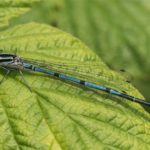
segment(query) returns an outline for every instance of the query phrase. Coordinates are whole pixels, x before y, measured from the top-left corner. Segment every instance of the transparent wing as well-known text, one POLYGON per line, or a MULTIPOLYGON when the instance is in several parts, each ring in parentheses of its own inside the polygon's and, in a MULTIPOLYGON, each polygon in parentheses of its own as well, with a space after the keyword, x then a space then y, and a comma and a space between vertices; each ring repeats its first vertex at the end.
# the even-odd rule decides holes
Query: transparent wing
POLYGON ((109 84, 113 83, 113 79, 111 82, 110 79, 108 76, 105 76, 105 73, 99 69, 97 68, 100 68, 100 64, 99 66, 97 65, 92 66, 87 63, 83 63, 79 65, 79 62, 74 63, 70 64, 71 63, 66 64, 65 62, 65 64, 61 62, 62 63, 57 63, 49 62, 49 63, 42 61, 38 61, 31 59, 27 59, 21 58, 23 62, 28 63, 29 63, 36 66, 41 68, 46 69, 59 73, 72 76, 80 79, 83 80, 94 82, 100 83, 103 84, 109 83, 109 84))
POLYGON ((95 69, 93 68, 101 67, 97 64, 95 64, 95 65, 91 67, 89 64, 85 64, 85 63, 79 65, 79 63, 74 63, 70 64, 70 63, 68 64, 60 62, 62 63, 60 63, 48 62, 50 63, 46 62, 37 60, 29 59, 27 59, 21 58, 23 61, 24 62, 32 64, 39 67, 47 69, 52 69, 50 70, 56 71, 62 73, 62 71, 66 73, 69 72, 74 72, 78 73, 82 75, 85 74, 87 75, 87 73, 91 73, 90 74, 95 76, 96 74, 96 72, 97 72, 97 75, 100 75, 100 71, 99 73, 98 71, 93 71, 95 69))

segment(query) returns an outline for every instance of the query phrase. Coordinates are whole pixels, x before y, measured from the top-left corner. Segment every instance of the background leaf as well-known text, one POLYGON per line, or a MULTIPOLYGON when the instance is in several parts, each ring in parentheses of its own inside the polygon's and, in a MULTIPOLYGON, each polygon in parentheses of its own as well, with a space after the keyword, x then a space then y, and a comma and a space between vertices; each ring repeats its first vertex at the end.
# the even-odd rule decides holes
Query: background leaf
POLYGON ((3 27, 8 25, 8 22, 11 18, 16 17, 20 15, 25 13, 26 12, 30 10, 32 4, 35 2, 40 1, 38 0, 21 0, 23 1, 17 0, 3 0, 1 1, 0 2, 0 27, 3 27))
POLYGON ((36 5, 31 13, 27 14, 18 20, 15 21, 20 22, 25 22, 31 20, 47 23, 58 27, 66 31, 71 33, 82 40, 98 54, 107 64, 107 65, 116 70, 125 69, 134 78, 133 82, 142 92, 149 100, 150 76, 150 68, 149 70, 150 62, 150 40, 150 26, 149 28, 150 20, 150 9, 149 0, 109 0, 84 0, 80 1, 76 0, 47 0, 39 5, 36 5))
MULTIPOLYGON (((1 84, 0 89, 0 149, 11 150, 80 150, 121 149, 119 150, 131 149, 150 150, 150 117, 148 112, 143 107, 138 104, 133 103, 120 98, 113 97, 113 96, 92 90, 40 74, 29 72, 23 72, 25 79, 32 88, 32 93, 27 87, 20 76, 17 72, 12 71, 5 81, 1 84)), ((112 71, 89 49, 77 39, 66 33, 46 25, 32 23, 30 24, 20 25, 0 33, 0 48, 4 50, 4 52, 12 53, 16 52, 19 56, 45 61, 51 63, 66 64, 70 67, 76 67, 71 71, 61 67, 55 68, 63 71, 68 74, 97 83, 106 85, 119 90, 125 90, 128 94, 143 98, 133 86, 125 82, 125 79, 118 74, 112 71)), ((1 78, 5 74, 0 73, 1 78)))

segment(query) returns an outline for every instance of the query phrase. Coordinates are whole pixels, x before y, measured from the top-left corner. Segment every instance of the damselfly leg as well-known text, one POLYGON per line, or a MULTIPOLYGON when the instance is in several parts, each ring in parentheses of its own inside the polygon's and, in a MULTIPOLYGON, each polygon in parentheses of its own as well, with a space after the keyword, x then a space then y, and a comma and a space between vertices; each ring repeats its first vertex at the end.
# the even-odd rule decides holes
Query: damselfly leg
POLYGON ((2 83, 6 77, 7 77, 10 72, 10 70, 2 66, 0 66, 0 68, 1 68, 6 71, 6 72, 2 79, 0 80, 0 84, 2 84, 2 83))
POLYGON ((30 91, 31 93, 32 91, 32 90, 28 83, 25 79, 21 70, 19 70, 19 72, 23 81, 30 91))
MULTIPOLYGON (((0 68, 6 71, 5 75, 4 75, 0 81, 0 84, 2 84, 6 78, 12 70, 15 71, 17 70, 13 69, 8 69, 2 66, 0 66, 0 68)), ((19 73, 23 81, 30 91, 32 92, 31 88, 28 83, 25 79, 21 70, 19 70, 19 73)))

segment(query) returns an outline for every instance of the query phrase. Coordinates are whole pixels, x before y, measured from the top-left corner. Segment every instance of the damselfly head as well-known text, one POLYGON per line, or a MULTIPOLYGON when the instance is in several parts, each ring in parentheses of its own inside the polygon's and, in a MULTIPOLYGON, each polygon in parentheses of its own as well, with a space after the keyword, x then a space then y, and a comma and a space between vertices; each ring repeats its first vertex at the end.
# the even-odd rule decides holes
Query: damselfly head
POLYGON ((13 54, 2 53, 4 54, 0 54, 0 65, 4 66, 2 65, 7 66, 9 63, 9 65, 12 64, 17 65, 22 64, 21 58, 13 54))

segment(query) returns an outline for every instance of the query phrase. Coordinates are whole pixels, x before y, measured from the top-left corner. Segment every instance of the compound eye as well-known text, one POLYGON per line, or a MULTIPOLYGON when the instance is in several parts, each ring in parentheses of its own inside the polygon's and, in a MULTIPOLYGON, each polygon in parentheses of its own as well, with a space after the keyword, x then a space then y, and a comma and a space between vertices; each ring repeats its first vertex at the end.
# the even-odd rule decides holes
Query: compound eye
POLYGON ((13 59, 17 62, 19 62, 19 58, 17 57, 16 57, 13 59))

